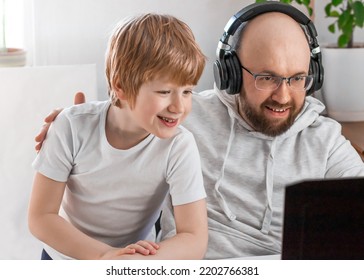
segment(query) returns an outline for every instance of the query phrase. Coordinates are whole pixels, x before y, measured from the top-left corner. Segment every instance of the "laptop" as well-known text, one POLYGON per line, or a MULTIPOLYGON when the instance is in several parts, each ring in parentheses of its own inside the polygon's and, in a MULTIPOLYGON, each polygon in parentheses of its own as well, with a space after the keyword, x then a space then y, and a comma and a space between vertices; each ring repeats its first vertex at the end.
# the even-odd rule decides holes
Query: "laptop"
POLYGON ((311 260, 343 260, 364 259, 364 177, 350 178, 314 180, 303 181, 286 187, 284 213, 284 224, 282 240, 282 253, 281 258, 285 260, 292 259, 311 260))

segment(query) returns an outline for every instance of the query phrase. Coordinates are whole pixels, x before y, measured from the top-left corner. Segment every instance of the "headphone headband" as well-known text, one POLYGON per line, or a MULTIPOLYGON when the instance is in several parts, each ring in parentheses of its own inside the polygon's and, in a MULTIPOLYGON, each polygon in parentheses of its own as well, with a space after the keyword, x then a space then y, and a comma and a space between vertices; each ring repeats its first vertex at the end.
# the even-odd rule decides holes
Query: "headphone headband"
MULTIPOLYGON (((283 3, 277 2, 267 2, 263 3, 258 3, 252 4, 244 8, 234 15, 230 20, 234 19, 232 18, 238 19, 242 22, 248 21, 253 18, 261 14, 269 12, 278 12, 283 13, 288 15, 294 19, 301 24, 308 25, 311 20, 303 13, 299 10, 294 8, 292 10, 292 6, 283 3)), ((231 31, 226 30, 226 26, 225 29, 228 33, 233 34, 231 31)), ((227 25, 228 26, 229 22, 227 25)), ((235 32, 236 28, 234 31, 235 32)))
POLYGON ((279 2, 263 2, 261 3, 256 3, 249 5, 241 10, 230 18, 224 29, 224 33, 220 40, 224 44, 228 44, 229 36, 233 36, 237 30, 243 23, 248 21, 257 16, 269 12, 278 12, 283 13, 291 17, 296 21, 302 25, 307 26, 307 29, 311 38, 317 38, 317 32, 315 27, 312 21, 303 13, 299 10, 290 5, 279 2))

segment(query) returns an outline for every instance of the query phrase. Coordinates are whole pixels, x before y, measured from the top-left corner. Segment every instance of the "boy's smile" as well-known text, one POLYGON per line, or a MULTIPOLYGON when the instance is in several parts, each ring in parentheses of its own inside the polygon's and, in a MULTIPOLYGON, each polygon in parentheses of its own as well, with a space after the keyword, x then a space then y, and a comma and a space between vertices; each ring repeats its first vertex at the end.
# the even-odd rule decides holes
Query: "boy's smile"
POLYGON ((178 123, 178 119, 173 119, 160 116, 158 116, 163 124, 169 127, 173 127, 177 125, 178 123))
POLYGON ((125 147, 125 142, 127 147, 131 147, 137 144, 150 134, 152 134, 160 138, 168 138, 174 135, 177 127, 182 123, 191 110, 192 104, 192 92, 193 86, 180 86, 169 82, 168 78, 160 78, 144 83, 140 88, 133 108, 130 107, 126 100, 123 100, 123 93, 121 90, 118 94, 123 103, 121 109, 114 106, 110 107, 108 115, 108 123, 107 132, 109 143, 115 147, 125 147))

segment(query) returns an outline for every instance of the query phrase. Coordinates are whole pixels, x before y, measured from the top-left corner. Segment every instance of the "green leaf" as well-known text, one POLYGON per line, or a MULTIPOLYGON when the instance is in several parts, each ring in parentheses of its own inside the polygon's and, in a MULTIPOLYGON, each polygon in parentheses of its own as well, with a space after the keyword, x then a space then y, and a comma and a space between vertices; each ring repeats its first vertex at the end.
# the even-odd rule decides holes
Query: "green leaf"
POLYGON ((331 17, 338 18, 340 15, 338 11, 331 11, 331 13, 327 16, 331 17))
POLYGON ((338 21, 338 25, 339 29, 343 29, 345 26, 349 21, 352 16, 350 13, 350 11, 346 10, 339 16, 338 21))
POLYGON ((336 7, 341 4, 342 4, 343 0, 332 0, 331 3, 336 7))
POLYGON ((335 33, 336 27, 335 29, 335 25, 337 24, 333 23, 328 26, 328 30, 332 33, 335 33))
POLYGON ((352 8, 353 8, 355 20, 355 25, 360 27, 363 28, 364 24, 364 4, 360 1, 355 1, 353 4, 352 8))
POLYGON ((348 36, 349 38, 350 39, 352 35, 353 31, 353 26, 354 28, 353 21, 354 21, 353 17, 349 17, 351 18, 341 27, 342 32, 348 36))
POLYGON ((342 48, 346 46, 348 44, 349 40, 349 38, 344 34, 343 34, 339 36, 338 41, 338 46, 342 48))
POLYGON ((331 3, 330 3, 326 5, 325 8, 325 12, 327 17, 330 17, 332 5, 331 3))

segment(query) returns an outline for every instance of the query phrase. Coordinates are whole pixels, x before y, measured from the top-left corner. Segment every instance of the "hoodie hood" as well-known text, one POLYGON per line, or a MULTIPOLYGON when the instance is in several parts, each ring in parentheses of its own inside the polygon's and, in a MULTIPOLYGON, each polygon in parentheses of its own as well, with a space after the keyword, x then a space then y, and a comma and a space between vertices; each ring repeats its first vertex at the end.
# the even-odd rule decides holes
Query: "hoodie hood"
POLYGON ((235 137, 237 124, 238 125, 242 126, 255 136, 255 137, 271 141, 270 151, 270 155, 267 159, 266 166, 265 182, 266 186, 266 194, 267 198, 265 211, 261 229, 262 233, 266 234, 269 232, 273 214, 272 205, 273 191, 274 165, 274 161, 276 149, 276 142, 296 134, 311 125, 319 116, 324 111, 325 107, 319 100, 312 97, 307 96, 302 110, 295 120, 292 126, 285 132, 275 137, 268 136, 260 132, 254 130, 240 115, 238 111, 236 95, 230 95, 223 91, 218 90, 215 85, 215 92, 222 103, 227 107, 230 118, 230 131, 228 141, 228 143, 220 173, 215 185, 215 191, 219 201, 219 205, 223 210, 228 219, 235 220, 236 216, 231 210, 227 202, 219 190, 220 184, 224 177, 225 165, 230 153, 231 145, 233 142, 235 137))

